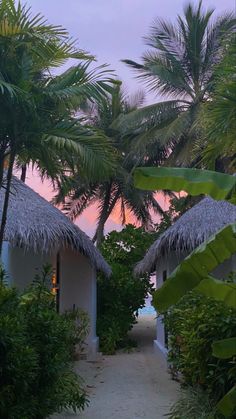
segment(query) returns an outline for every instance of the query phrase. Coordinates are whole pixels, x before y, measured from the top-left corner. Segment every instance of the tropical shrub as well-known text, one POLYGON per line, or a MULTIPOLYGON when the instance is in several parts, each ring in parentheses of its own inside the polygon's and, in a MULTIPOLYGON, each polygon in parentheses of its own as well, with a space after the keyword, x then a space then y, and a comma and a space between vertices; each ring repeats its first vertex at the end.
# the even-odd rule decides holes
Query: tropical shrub
POLYGON ((194 388, 190 387, 185 390, 181 392, 180 397, 177 402, 173 405, 169 414, 167 415, 169 419, 209 419, 211 418, 220 419, 221 416, 218 415, 214 406, 215 402, 211 400, 207 392, 198 387, 194 388))
POLYGON ((83 409, 87 402, 86 394, 82 387, 81 380, 73 370, 73 359, 74 345, 80 343, 80 337, 88 326, 86 321, 81 321, 78 331, 75 318, 78 313, 61 315, 56 312, 54 297, 49 291, 44 281, 37 281, 22 295, 15 289, 5 287, 2 282, 0 286, 0 417, 6 419, 44 419, 52 414, 68 408, 77 409, 83 409))
POLYGON ((166 313, 165 318, 165 324, 169 333, 169 349, 168 358, 171 368, 175 374, 181 373, 181 377, 184 384, 201 387, 202 389, 206 390, 210 397, 218 401, 234 384, 236 377, 236 366, 232 359, 219 359, 214 356, 212 352, 212 343, 220 339, 230 338, 235 335, 236 323, 236 309, 228 307, 222 302, 209 298, 195 292, 190 292, 166 313))
POLYGON ((155 239, 155 234, 146 233, 142 228, 136 228, 132 225, 128 225, 120 232, 113 231, 105 239, 100 248, 102 253, 112 268, 112 276, 108 279, 101 275, 98 280, 98 308, 97 331, 100 341, 101 350, 105 353, 113 354, 117 348, 124 345, 127 340, 127 334, 136 322, 138 309, 145 305, 145 299, 150 291, 152 293, 152 285, 150 284, 148 274, 136 279, 133 275, 133 269, 136 263, 143 257, 145 252, 155 239))
MULTIPOLYGON (((192 252, 175 270, 160 289, 155 292, 154 299, 154 306, 161 312, 168 310, 169 307, 175 304, 193 288, 205 296, 223 302, 226 307, 235 309, 236 293, 236 283, 231 284, 220 281, 209 275, 215 268, 234 254, 236 250, 236 222, 222 229, 192 252)), ((236 177, 212 171, 205 171, 194 169, 170 168, 137 168, 135 174, 135 185, 142 189, 157 189, 163 187, 178 191, 183 190, 195 196, 204 193, 208 194, 215 199, 227 199, 236 204, 236 177)), ((236 356, 236 336, 232 336, 231 338, 219 339, 213 342, 212 347, 214 357, 220 360, 231 359, 236 356)), ((224 415, 224 417, 235 417, 236 411, 236 387, 234 384, 231 389, 224 395, 217 405, 217 411, 224 415)))

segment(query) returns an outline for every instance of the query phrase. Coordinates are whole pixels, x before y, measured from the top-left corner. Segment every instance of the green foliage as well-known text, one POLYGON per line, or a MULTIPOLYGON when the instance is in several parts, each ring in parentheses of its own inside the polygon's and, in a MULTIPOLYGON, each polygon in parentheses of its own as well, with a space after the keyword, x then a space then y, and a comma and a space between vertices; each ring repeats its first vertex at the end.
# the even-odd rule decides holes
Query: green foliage
POLYGON ((182 391, 178 400, 171 408, 170 413, 166 415, 169 419, 220 419, 220 416, 216 414, 216 410, 214 406, 214 400, 210 400, 208 393, 199 387, 194 388, 190 387, 182 391))
POLYGON ((233 386, 222 398, 218 403, 217 406, 217 410, 222 413, 224 417, 230 418, 234 419, 236 415, 236 401, 235 403, 236 397, 236 385, 233 386))
POLYGON ((182 261, 159 290, 155 291, 154 298, 154 306, 161 312, 166 310, 172 305, 176 303, 181 297, 194 288, 206 295, 222 300, 228 305, 235 306, 236 296, 236 285, 232 283, 225 283, 208 276, 215 268, 228 259, 236 252, 236 240, 235 238, 236 224, 232 224, 223 228, 199 246, 187 257, 182 261))
POLYGON ((134 173, 134 181, 137 188, 148 190, 156 190, 167 189, 178 192, 183 191, 183 190, 193 196, 204 194, 210 195, 212 197, 217 200, 221 200, 227 198, 229 194, 235 191, 236 185, 236 178, 233 176, 225 174, 207 170, 193 169, 165 167, 138 167, 134 173))
POLYGON ((223 303, 203 296, 194 292, 191 292, 185 296, 173 307, 165 314, 165 322, 170 338, 170 350, 168 356, 171 367, 176 374, 180 373, 184 383, 193 386, 199 386, 206 390, 210 396, 218 401, 232 386, 236 378, 236 366, 232 359, 219 359, 214 356, 212 352, 212 343, 221 339, 227 339, 233 337, 235 333, 236 323, 236 310, 227 306, 223 303))
POLYGON ((227 164, 228 168, 231 172, 235 172, 235 159, 236 151, 235 142, 236 120, 236 81, 235 77, 236 69, 236 39, 234 33, 231 38, 226 44, 224 57, 221 63, 216 70, 216 79, 214 85, 214 90, 212 100, 203 105, 202 111, 200 114, 199 123, 203 124, 203 129, 205 134, 204 143, 205 147, 201 147, 202 161, 208 168, 215 167, 216 160, 223 157, 227 164))
POLYGON ((218 358, 225 359, 231 358, 232 357, 236 355, 236 337, 231 337, 233 338, 223 339, 213 342, 212 348, 213 350, 213 355, 218 358))
POLYGON ((145 252, 155 239, 155 234, 146 233, 142 228, 136 228, 132 225, 128 225, 120 232, 113 231, 109 234, 101 245, 101 251, 103 255, 112 268, 112 276, 108 279, 101 275, 98 280, 98 308, 97 331, 100 341, 101 349, 103 352, 113 354, 117 348, 124 345, 124 341, 126 341, 128 332, 136 322, 138 309, 144 306, 146 297, 152 288, 147 275, 140 278, 133 278, 133 269, 136 263, 143 257, 145 252))
POLYGON ((210 276, 207 278, 203 279, 195 289, 195 290, 208 297, 216 299, 216 300, 224 302, 225 306, 236 308, 236 284, 222 281, 211 277, 210 276))
POLYGON ((214 82, 216 65, 222 59, 223 53, 222 43, 227 42, 229 35, 233 33, 235 22, 233 15, 229 13, 214 17, 214 8, 205 9, 202 2, 188 1, 184 8, 183 16, 178 16, 175 22, 159 18, 154 21, 150 29, 150 33, 144 38, 147 48, 146 52, 142 55, 140 64, 129 59, 124 61, 137 72, 138 79, 142 79, 148 89, 155 92, 158 96, 163 95, 163 101, 136 110, 120 119, 120 125, 124 132, 136 129, 139 134, 137 141, 138 146, 144 150, 144 145, 158 143, 169 148, 168 161, 178 165, 189 166, 192 162, 196 164, 194 149, 199 140, 199 124, 196 124, 202 103, 207 102, 212 93, 214 82))
MULTIPOLYGON (((89 124, 93 124, 95 129, 99 129, 105 137, 109 137, 114 148, 117 159, 116 166, 108 179, 99 179, 98 176, 91 182, 81 180, 81 173, 74 175, 70 178, 67 176, 65 181, 61 186, 57 201, 66 205, 63 206, 73 220, 77 217, 89 206, 96 202, 98 206, 98 218, 97 225, 93 241, 99 246, 104 237, 104 227, 114 208, 119 209, 120 221, 125 226, 127 212, 130 212, 134 218, 144 226, 152 224, 152 216, 151 212, 158 214, 163 214, 163 211, 156 198, 154 192, 142 191, 136 189, 133 182, 132 172, 137 163, 152 164, 147 155, 140 157, 140 155, 133 151, 132 146, 135 142, 136 131, 124 139, 120 132, 112 127, 112 123, 117 119, 119 115, 128 114, 135 108, 137 108, 142 100, 142 95, 137 95, 133 98, 124 94, 119 83, 110 94, 107 94, 103 101, 91 107, 88 107, 87 114, 89 124)), ((159 164, 164 159, 165 153, 160 149, 155 155, 155 164, 159 164)))
MULTIPOLYGON (((236 288, 234 283, 224 283, 208 276, 209 273, 225 260, 230 258, 236 251, 235 223, 225 227, 201 245, 184 260, 167 280, 160 290, 156 291, 154 295, 154 304, 160 311, 167 310, 171 305, 175 304, 189 291, 193 289, 197 290, 207 297, 212 297, 220 304, 221 300, 224 304, 225 309, 235 308, 235 294, 236 288)), ((235 203, 235 177, 214 172, 188 169, 168 168, 155 169, 151 168, 139 168, 136 174, 136 182, 142 188, 146 188, 148 183, 148 179, 152 181, 149 188, 153 189, 158 188, 162 185, 178 190, 182 189, 192 194, 196 195, 203 192, 207 193, 216 199, 231 198, 231 201, 235 203)), ((226 417, 231 417, 235 412, 236 407, 235 398, 235 387, 226 389, 224 379, 220 376, 224 385, 223 398, 219 401, 218 410, 223 413, 226 417)), ((203 351, 199 359, 199 363, 204 361, 205 354, 203 351)), ((191 380, 194 380, 194 374, 191 370, 191 380)), ((234 384, 229 376, 227 382, 234 384)), ((222 363, 222 358, 217 360, 222 363)), ((192 324, 193 330, 196 325, 192 324)), ((220 336, 215 340, 218 341, 220 336)))
POLYGON ((31 9, 19 2, 8 0, 0 1, 0 85, 1 125, 0 164, 2 169, 4 157, 8 155, 10 149, 19 165, 26 165, 32 162, 45 174, 55 180, 56 176, 65 174, 66 169, 79 169, 89 177, 99 173, 103 177, 107 177, 114 163, 114 155, 109 139, 96 130, 86 126, 84 120, 78 116, 78 111, 86 100, 102 100, 108 88, 111 89, 112 81, 107 66, 101 66, 91 69, 90 65, 93 58, 77 48, 77 42, 71 38, 67 31, 60 26, 51 26, 41 14, 34 15, 31 9), (70 58, 74 60, 75 65, 58 75, 52 75, 52 69, 66 64, 70 58))
POLYGON ((68 313, 61 315, 56 312, 54 296, 49 292, 45 283, 38 280, 21 296, 15 289, 7 288, 1 283, 0 288, 0 413, 0 417, 6 419, 43 419, 54 413, 68 408, 77 409, 83 409, 88 400, 82 386, 81 380, 73 370, 73 357, 75 345, 80 344, 87 327, 87 319, 80 318, 79 328, 76 321, 79 313, 68 313))

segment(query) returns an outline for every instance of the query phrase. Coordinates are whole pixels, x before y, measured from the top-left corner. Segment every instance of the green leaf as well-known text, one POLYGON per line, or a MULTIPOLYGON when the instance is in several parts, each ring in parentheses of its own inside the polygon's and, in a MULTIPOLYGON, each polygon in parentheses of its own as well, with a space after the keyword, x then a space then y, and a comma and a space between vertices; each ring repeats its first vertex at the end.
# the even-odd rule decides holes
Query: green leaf
POLYGON ((235 412, 236 406, 236 386, 234 386, 219 402, 217 405, 218 410, 227 418, 228 417, 232 417, 231 415, 235 412))
POLYGON ((159 290, 157 290, 154 294, 153 302, 156 309, 160 312, 164 312, 172 305, 176 304, 182 296, 199 285, 201 281, 209 277, 209 273, 211 272, 220 264, 231 257, 236 251, 236 222, 223 228, 192 252, 175 270, 159 290))
POLYGON ((223 301, 227 306, 234 308, 236 308, 236 284, 232 283, 227 283, 216 279, 211 277, 210 277, 203 279, 200 283, 195 289, 195 290, 200 292, 206 296, 210 298, 213 298, 219 301, 223 301))
POLYGON ((227 359, 232 357, 236 355, 236 337, 231 337, 233 338, 224 339, 213 342, 212 346, 213 354, 216 357, 222 359, 227 359))
POLYGON ((222 200, 229 196, 235 189, 236 185, 236 177, 229 175, 212 171, 196 169, 174 168, 163 167, 159 168, 148 167, 144 168, 138 167, 134 173, 134 183, 137 188, 147 190, 155 190, 168 189, 174 191, 185 191, 191 195, 196 196, 194 195, 207 194, 217 200, 222 200))

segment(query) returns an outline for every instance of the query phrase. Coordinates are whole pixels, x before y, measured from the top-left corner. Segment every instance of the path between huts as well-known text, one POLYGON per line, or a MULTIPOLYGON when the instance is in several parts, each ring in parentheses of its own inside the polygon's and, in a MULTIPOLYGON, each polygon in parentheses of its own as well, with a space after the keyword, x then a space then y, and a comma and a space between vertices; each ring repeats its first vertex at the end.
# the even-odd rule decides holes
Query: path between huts
POLYGON ((143 418, 150 419, 164 419, 169 410, 170 405, 177 399, 178 391, 178 386, 176 382, 172 381, 166 370, 166 365, 162 355, 157 354, 153 348, 153 340, 155 336, 155 323, 154 316, 146 315, 140 317, 139 321, 131 333, 131 337, 138 342, 138 348, 130 353, 124 352, 119 352, 114 356, 101 356, 97 361, 79 361, 78 372, 84 379, 87 385, 90 401, 90 405, 84 412, 76 414, 70 413, 66 413, 52 417, 54 419, 139 419, 143 418))

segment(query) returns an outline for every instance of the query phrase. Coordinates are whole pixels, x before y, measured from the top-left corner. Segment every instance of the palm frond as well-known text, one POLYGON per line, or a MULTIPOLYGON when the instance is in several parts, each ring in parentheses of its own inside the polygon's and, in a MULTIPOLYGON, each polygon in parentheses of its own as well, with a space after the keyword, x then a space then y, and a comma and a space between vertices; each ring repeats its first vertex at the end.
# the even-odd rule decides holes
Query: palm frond
POLYGON ((190 3, 185 6, 184 13, 184 18, 178 17, 178 22, 182 37, 184 41, 185 45, 185 50, 184 59, 186 67, 188 72, 191 76, 191 80, 194 86, 195 94, 201 88, 200 83, 201 72, 202 54, 203 47, 205 38, 210 21, 210 19, 215 9, 210 9, 204 12, 202 8, 202 4, 201 0, 196 8, 190 3))
POLYGON ((145 93, 141 90, 139 91, 138 91, 129 97, 128 105, 129 111, 131 111, 141 107, 142 106, 143 106, 145 99, 145 93))
POLYGON ((174 114, 176 116, 185 105, 179 101, 174 100, 157 103, 158 104, 149 105, 143 108, 137 109, 127 114, 123 115, 122 114, 112 123, 112 128, 116 129, 120 131, 122 135, 126 135, 133 131, 133 130, 137 129, 138 134, 142 126, 145 126, 146 128, 156 126, 168 119, 174 114))
POLYGON ((222 58, 222 49, 226 40, 235 29, 236 24, 236 20, 232 13, 227 13, 220 17, 208 27, 207 35, 204 40, 202 52, 203 56, 202 69, 202 74, 201 83, 204 84, 211 82, 210 88, 212 88, 212 77, 213 71, 215 67, 219 63, 222 58), (221 51, 221 53, 218 52, 221 51))
POLYGON ((59 101, 64 100, 69 101, 74 98, 80 99, 80 103, 86 99, 99 101, 106 95, 106 88, 109 84, 111 85, 113 81, 110 76, 111 75, 111 71, 107 69, 107 65, 100 66, 89 71, 90 62, 88 61, 83 64, 79 64, 76 66, 70 68, 59 76, 53 78, 47 86, 47 94, 53 98, 57 98, 59 101))
POLYGON ((115 166, 115 155, 109 140, 101 131, 81 126, 74 122, 67 122, 62 122, 55 127, 49 130, 44 136, 44 142, 60 151, 65 150, 69 153, 74 153, 76 159, 77 155, 79 164, 86 168, 88 175, 91 178, 101 179, 108 176, 115 166))

